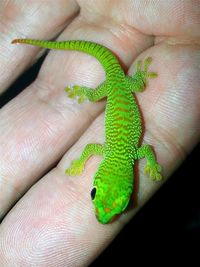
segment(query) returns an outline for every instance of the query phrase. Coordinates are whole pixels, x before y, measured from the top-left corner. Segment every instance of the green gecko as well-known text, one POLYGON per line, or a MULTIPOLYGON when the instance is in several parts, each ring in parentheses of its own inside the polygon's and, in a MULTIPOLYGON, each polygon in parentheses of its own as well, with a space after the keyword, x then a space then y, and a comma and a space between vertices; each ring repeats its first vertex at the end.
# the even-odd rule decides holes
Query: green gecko
POLYGON ((103 158, 94 176, 93 188, 91 191, 91 196, 94 206, 96 216, 99 222, 103 224, 109 223, 115 216, 122 213, 126 208, 130 200, 133 191, 134 181, 133 167, 135 161, 144 157, 148 160, 144 171, 149 174, 153 180, 161 180, 161 167, 157 162, 154 154, 150 146, 146 144, 139 146, 142 133, 142 126, 140 112, 133 93, 143 91, 147 83, 147 79, 156 77, 157 73, 147 71, 152 59, 149 57, 145 59, 143 69, 142 62, 138 61, 136 65, 136 71, 133 77, 126 76, 115 55, 105 47, 99 44, 87 41, 80 41, 76 40, 68 41, 50 41, 27 39, 15 39, 11 43, 22 43, 37 46, 48 49, 71 50, 81 51, 94 57, 100 62, 105 72, 106 80, 95 89, 84 87, 77 85, 65 89, 70 98, 78 97, 78 102, 81 103, 86 99, 92 102, 96 102, 103 98, 107 97, 107 103, 105 113, 105 144, 96 144, 92 143, 87 145, 81 154, 79 159, 73 161, 68 169, 66 169, 66 174, 74 176, 79 175, 83 172, 86 161, 93 155, 101 155, 103 158))

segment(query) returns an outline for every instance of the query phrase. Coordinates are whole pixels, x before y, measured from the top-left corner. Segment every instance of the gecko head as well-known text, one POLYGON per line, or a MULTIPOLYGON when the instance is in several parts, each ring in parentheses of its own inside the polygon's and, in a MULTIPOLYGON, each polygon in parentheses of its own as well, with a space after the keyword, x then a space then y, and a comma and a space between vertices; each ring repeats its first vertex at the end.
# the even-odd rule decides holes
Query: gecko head
POLYGON ((132 183, 131 185, 127 183, 123 184, 118 184, 117 181, 117 177, 115 177, 116 179, 113 183, 104 181, 104 183, 96 183, 91 191, 91 196, 94 206, 95 210, 95 214, 97 218, 100 223, 105 224, 111 222, 114 218, 117 215, 123 212, 126 208, 129 202, 132 192, 132 183))

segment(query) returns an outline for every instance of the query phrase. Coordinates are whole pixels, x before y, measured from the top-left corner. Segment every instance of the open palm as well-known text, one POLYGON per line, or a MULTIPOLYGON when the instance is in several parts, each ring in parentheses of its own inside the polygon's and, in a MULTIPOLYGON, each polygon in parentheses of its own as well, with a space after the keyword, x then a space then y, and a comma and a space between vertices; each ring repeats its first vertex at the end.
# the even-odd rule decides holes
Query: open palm
MULTIPOLYGON (((162 183, 155 183, 143 175, 144 161, 139 162, 137 199, 138 207, 125 213, 116 221, 107 225, 101 225, 95 218, 90 196, 93 175, 101 159, 100 157, 94 157, 88 161, 84 173, 77 177, 69 177, 65 175, 65 170, 73 159, 77 158, 87 143, 103 143, 104 139, 103 122, 105 102, 78 104, 76 100, 69 99, 63 89, 68 85, 79 84, 94 88, 104 80, 103 69, 95 59, 82 53, 66 51, 51 51, 46 58, 36 80, 25 90, 0 110, 0 152, 1 156, 0 173, 0 214, 3 220, 0 226, 0 262, 2 266, 87 266, 109 243, 124 225, 159 187, 162 183)), ((53 1, 6 1, 2 0, 0 6, 0 91, 4 90, 31 64, 38 58, 40 49, 28 46, 15 46, 10 44, 13 38, 24 37, 42 39, 51 39, 59 35, 59 40, 75 39, 90 40, 105 45, 118 56, 125 70, 131 75, 134 70, 134 64, 138 58, 143 59, 150 56, 154 59, 150 69, 158 73, 158 78, 149 81, 146 91, 136 95, 145 123, 145 132, 143 141, 154 146, 158 161, 163 167, 163 176, 167 179, 199 140, 200 98, 199 51, 200 37, 199 33, 200 21, 200 9, 198 1, 147 1, 121 1, 115 0, 111 1, 67 1, 63 0, 53 1)))

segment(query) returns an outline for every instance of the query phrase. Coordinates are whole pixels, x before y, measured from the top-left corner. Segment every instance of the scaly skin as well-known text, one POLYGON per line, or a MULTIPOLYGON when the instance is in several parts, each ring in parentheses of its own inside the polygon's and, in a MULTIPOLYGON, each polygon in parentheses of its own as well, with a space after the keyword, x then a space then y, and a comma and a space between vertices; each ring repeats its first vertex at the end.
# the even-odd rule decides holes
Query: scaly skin
POLYGON ((141 91, 145 88, 148 78, 157 77, 156 73, 148 72, 148 67, 151 62, 151 58, 147 58, 144 62, 144 67, 142 70, 142 61, 137 62, 135 74, 131 78, 125 75, 116 57, 105 47, 95 43, 86 41, 66 41, 56 42, 27 39, 15 39, 11 43, 23 43, 50 49, 77 50, 93 56, 101 63, 106 75, 106 80, 94 90, 76 85, 71 88, 69 86, 65 89, 70 98, 78 97, 78 102, 82 103, 86 98, 93 102, 97 101, 107 96, 107 102, 105 116, 105 130, 106 140, 104 145, 98 144, 88 144, 84 149, 79 159, 73 161, 70 167, 66 170, 66 174, 73 175, 78 175, 82 173, 85 164, 89 157, 93 155, 102 155, 103 158, 94 177, 93 188, 91 192, 91 196, 94 204, 96 217, 101 223, 105 224, 111 221, 115 215, 122 213, 126 209, 133 191, 133 166, 135 160, 145 157, 147 160, 147 164, 145 168, 145 173, 149 173, 153 180, 161 180, 161 167, 156 161, 153 151, 148 145, 139 146, 142 129, 140 113, 134 97, 133 92, 141 91))

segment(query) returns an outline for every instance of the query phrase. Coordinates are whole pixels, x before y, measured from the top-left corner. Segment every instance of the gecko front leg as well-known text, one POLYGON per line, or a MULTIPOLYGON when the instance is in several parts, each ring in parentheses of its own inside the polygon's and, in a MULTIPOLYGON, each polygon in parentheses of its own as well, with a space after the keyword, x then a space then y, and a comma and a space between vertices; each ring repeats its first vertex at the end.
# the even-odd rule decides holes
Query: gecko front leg
POLYGON ((80 158, 76 160, 72 161, 71 166, 67 169, 66 169, 65 173, 74 176, 79 175, 83 172, 86 161, 93 155, 104 155, 104 145, 98 144, 87 144, 82 153, 81 154, 80 158))
POLYGON ((158 181, 162 179, 161 173, 161 167, 157 162, 154 154, 152 148, 148 145, 146 144, 138 148, 137 153, 138 159, 144 158, 145 157, 147 161, 147 163, 145 167, 144 172, 145 174, 149 173, 149 174, 153 181, 154 180, 158 181))

